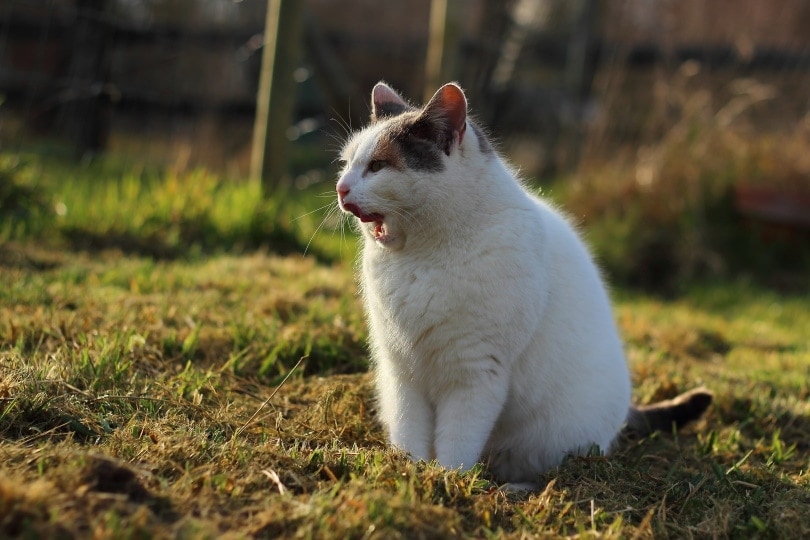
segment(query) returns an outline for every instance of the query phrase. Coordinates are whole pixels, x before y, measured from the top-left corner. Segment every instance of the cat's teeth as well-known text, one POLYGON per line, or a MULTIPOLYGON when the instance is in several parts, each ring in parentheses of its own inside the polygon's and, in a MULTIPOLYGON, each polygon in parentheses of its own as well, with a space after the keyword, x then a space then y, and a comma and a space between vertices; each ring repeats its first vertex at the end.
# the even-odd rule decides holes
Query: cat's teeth
POLYGON ((386 228, 384 222, 380 221, 375 221, 374 223, 373 234, 374 238, 378 241, 384 243, 388 241, 388 236, 386 228))

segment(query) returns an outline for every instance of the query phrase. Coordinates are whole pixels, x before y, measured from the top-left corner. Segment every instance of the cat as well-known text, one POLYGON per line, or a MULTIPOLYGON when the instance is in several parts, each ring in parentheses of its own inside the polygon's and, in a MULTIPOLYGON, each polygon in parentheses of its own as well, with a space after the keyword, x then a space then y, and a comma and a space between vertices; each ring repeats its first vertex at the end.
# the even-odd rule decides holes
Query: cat
POLYGON ((363 238, 360 281, 368 322, 379 412, 391 443, 417 460, 437 460, 442 467, 465 470, 483 460, 497 481, 530 484, 570 455, 609 450, 623 427, 643 433, 683 424, 700 416, 713 399, 709 391, 696 389, 673 400, 646 407, 632 407, 630 377, 605 286, 595 263, 573 227, 561 213, 528 191, 495 150, 481 128, 468 118, 466 95, 454 82, 442 86, 423 108, 414 107, 382 81, 372 91, 370 125, 351 135, 342 150, 343 168, 336 186, 339 209, 355 217, 363 238))

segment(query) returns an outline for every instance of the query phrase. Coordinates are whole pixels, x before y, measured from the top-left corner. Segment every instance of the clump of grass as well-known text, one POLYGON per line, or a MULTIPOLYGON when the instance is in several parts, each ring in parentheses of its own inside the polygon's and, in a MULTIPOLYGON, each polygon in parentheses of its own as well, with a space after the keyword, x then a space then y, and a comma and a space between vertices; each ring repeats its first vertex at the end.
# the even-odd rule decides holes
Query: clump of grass
POLYGON ((706 536, 806 537, 810 505, 807 446, 810 436, 807 371, 810 360, 804 329, 810 322, 810 300, 806 296, 784 297, 747 283, 700 286, 674 302, 619 290, 616 317, 626 339, 639 401, 647 403, 704 383, 717 398, 705 421, 683 432, 620 442, 613 455, 573 458, 541 478, 537 493, 503 493, 483 465, 464 473, 445 470, 434 463, 415 463, 388 446, 378 420, 365 349, 366 332, 349 263, 328 265, 297 255, 279 256, 262 252, 239 256, 221 254, 207 259, 159 260, 114 252, 74 253, 14 244, 30 265, 0 264, 0 309, 0 524, 0 536, 87 537, 343 537, 706 536), (299 354, 310 353, 294 372, 299 354))
POLYGON ((52 225, 54 214, 54 210, 48 198, 48 194, 39 189, 27 174, 26 165, 17 155, 10 155, 0 154, 0 241, 19 239, 33 234, 42 232, 52 225))
POLYGON ((185 173, 167 172, 155 178, 128 176, 97 182, 74 178, 70 188, 60 190, 60 200, 67 211, 59 226, 61 231, 71 245, 83 248, 119 247, 127 251, 163 258, 222 249, 238 252, 263 246, 279 253, 304 252, 305 246, 293 226, 294 208, 301 209, 300 205, 284 206, 285 197, 282 192, 270 199, 262 200, 259 185, 239 182, 229 183, 203 169, 185 173))

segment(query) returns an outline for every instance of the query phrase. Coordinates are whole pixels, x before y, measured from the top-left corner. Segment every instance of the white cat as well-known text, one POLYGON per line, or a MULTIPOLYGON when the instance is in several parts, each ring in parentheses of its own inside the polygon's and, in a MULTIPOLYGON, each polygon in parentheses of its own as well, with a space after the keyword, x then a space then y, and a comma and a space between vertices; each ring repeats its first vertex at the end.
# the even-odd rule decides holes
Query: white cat
POLYGON ((373 88, 371 124, 349 138, 341 154, 345 164, 336 188, 341 209, 357 217, 364 239, 362 262, 362 289, 369 322, 380 414, 392 442, 418 460, 436 459, 444 467, 466 469, 484 460, 499 481, 531 482, 569 455, 586 453, 595 445, 607 452, 625 423, 642 432, 683 423, 700 415, 711 402, 711 394, 700 389, 668 402, 640 409, 630 405, 630 377, 604 285, 588 251, 567 219, 546 203, 529 193, 496 153, 480 129, 467 118, 467 102, 463 91, 453 83, 442 86, 424 108, 413 108, 388 86, 381 82, 373 88))

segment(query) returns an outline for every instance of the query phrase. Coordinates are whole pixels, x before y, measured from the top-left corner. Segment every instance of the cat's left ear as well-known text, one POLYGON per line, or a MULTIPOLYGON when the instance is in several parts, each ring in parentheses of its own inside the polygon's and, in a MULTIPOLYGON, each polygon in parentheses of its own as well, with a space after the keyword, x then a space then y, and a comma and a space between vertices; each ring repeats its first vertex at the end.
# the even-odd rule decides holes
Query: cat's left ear
POLYGON ((383 117, 390 116, 397 116, 411 108, 407 103, 398 93, 380 80, 375 86, 372 91, 372 108, 371 121, 374 122, 383 117))
POLYGON ((427 120, 433 131, 431 138, 437 142, 446 155, 450 155, 454 140, 461 144, 466 130, 467 106, 467 101, 462 89, 454 83, 447 83, 439 89, 424 108, 422 115, 427 120))

